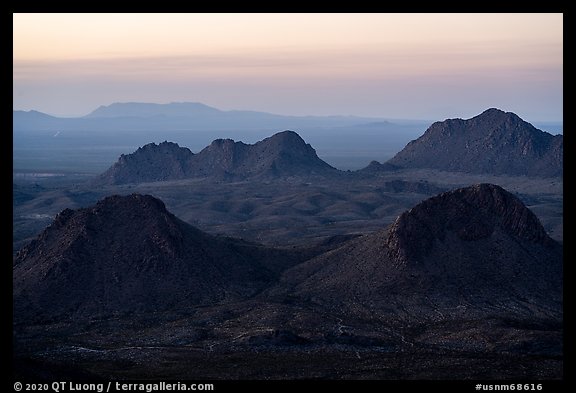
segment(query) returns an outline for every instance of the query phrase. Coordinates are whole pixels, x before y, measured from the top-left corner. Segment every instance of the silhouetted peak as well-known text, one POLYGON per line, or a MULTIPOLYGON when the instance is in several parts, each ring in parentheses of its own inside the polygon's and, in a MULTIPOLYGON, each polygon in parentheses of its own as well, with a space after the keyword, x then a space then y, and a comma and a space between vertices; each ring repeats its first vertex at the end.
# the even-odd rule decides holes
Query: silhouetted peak
POLYGON ((508 114, 513 114, 510 112, 506 112, 497 108, 489 108, 478 115, 475 117, 479 117, 481 116, 483 117, 488 116, 492 117, 497 116, 504 116, 508 114))
POLYGON ((511 123, 516 123, 520 122, 522 123, 529 124, 522 120, 519 116, 512 112, 506 112, 496 108, 490 108, 478 115, 470 119, 470 121, 476 121, 485 122, 489 124, 496 122, 511 123))
POLYGON ((295 159, 314 160, 318 160, 315 149, 311 145, 306 143, 300 136, 300 135, 293 131, 284 131, 275 134, 259 142, 255 145, 264 150, 265 154, 275 153, 272 154, 282 154, 285 156, 283 157, 290 156, 295 159))
POLYGON ((221 139, 217 139, 212 142, 211 145, 218 146, 229 144, 233 144, 236 142, 233 140, 228 138, 224 139, 220 138, 221 139))
POLYGON ((212 142, 208 148, 210 149, 227 150, 235 148, 236 147, 245 146, 247 145, 240 141, 235 141, 231 139, 217 139, 212 142))
POLYGON ((138 209, 149 212, 153 211, 158 212, 167 213, 166 207, 164 202, 150 195, 134 194, 125 196, 117 195, 110 196, 98 201, 92 211, 96 214, 104 212, 120 212, 127 209, 138 209))
POLYGON ((296 140, 303 141, 299 134, 294 131, 290 130, 284 130, 273 135, 271 138, 277 139, 290 140, 296 140))
MULTIPOLYGON (((94 315, 100 313, 163 309, 172 310, 177 304, 187 308, 194 304, 218 302, 230 298, 237 299, 259 292, 274 279, 275 274, 263 264, 268 251, 254 245, 211 236, 180 220, 167 210, 163 202, 149 195, 132 194, 125 196, 116 195, 104 198, 92 206, 75 210, 66 209, 59 214, 53 224, 47 228, 34 240, 18 252, 13 263, 14 269, 15 304, 19 305, 20 317, 26 315, 32 318, 52 317, 63 314, 94 315)), ((288 254, 277 253, 280 263, 291 263, 288 254)))
POLYGON ((105 172, 95 179, 93 184, 97 185, 106 184, 121 184, 148 181, 160 181, 174 179, 180 179, 186 177, 190 161, 194 155, 187 147, 180 147, 177 143, 165 141, 159 144, 150 143, 138 148, 135 152, 127 155, 122 154, 117 162, 105 172))
POLYGON ((14 120, 21 119, 46 120, 50 120, 55 119, 55 117, 51 115, 41 112, 34 110, 25 111, 21 110, 14 110, 13 113, 13 118, 14 120))
POLYGON ((105 106, 101 106, 84 117, 89 118, 102 118, 125 117, 142 117, 165 116, 173 116, 182 117, 193 116, 201 114, 216 114, 221 112, 219 110, 200 103, 188 102, 175 102, 166 104, 148 103, 125 102, 121 103, 115 103, 105 106))
POLYGON ((125 159, 137 159, 141 157, 154 157, 160 153, 165 159, 167 155, 176 157, 180 154, 184 154, 186 156, 192 156, 193 154, 189 149, 185 147, 180 147, 177 143, 165 141, 158 144, 154 143, 149 143, 138 148, 134 153, 120 155, 125 159))
POLYGON ((417 259, 425 255, 437 240, 444 241, 447 236, 452 235, 462 241, 473 241, 489 238, 497 231, 503 232, 522 241, 538 243, 545 245, 552 242, 537 218, 517 197, 499 186, 491 184, 479 184, 443 193, 426 200, 399 216, 391 226, 387 242, 392 256, 405 262, 411 259, 417 259))
POLYGON ((180 147, 177 143, 171 142, 165 140, 165 141, 162 142, 157 146, 162 147, 169 147, 178 148, 180 147))
POLYGON ((299 134, 293 131, 287 130, 275 134, 270 137, 263 140, 262 143, 275 144, 291 148, 303 147, 307 146, 306 142, 301 138, 299 134))
POLYGON ((171 150, 176 151, 179 149, 184 149, 188 150, 189 149, 185 148, 180 147, 177 143, 165 141, 159 144, 153 143, 149 143, 141 147, 136 151, 152 151, 156 150, 163 151, 169 151, 171 150))
POLYGON ((76 210, 65 209, 56 216, 52 227, 62 227, 68 225, 71 227, 77 227, 80 225, 84 225, 89 221, 93 223, 92 219, 96 219, 100 221, 110 220, 115 222, 119 225, 129 225, 137 227, 143 222, 146 222, 158 216, 168 216, 173 217, 167 210, 164 202, 150 195, 134 194, 124 196, 118 195, 109 196, 97 202, 93 207, 76 210))
MULTIPOLYGON (((53 223, 33 241, 17 253, 17 262, 25 259, 31 255, 41 256, 44 251, 56 255, 74 255, 81 257, 83 252, 89 249, 97 253, 113 252, 117 250, 129 249, 139 247, 143 250, 150 249, 150 245, 156 244, 158 248, 173 256, 181 252, 181 239, 183 235, 181 222, 167 210, 162 201, 149 195, 132 194, 125 196, 115 195, 107 197, 99 201, 93 206, 75 210, 65 209, 57 215, 53 223)), ((190 226, 188 232, 197 234, 199 231, 190 226)))
POLYGON ((311 145, 306 143, 296 132, 287 130, 287 131, 280 132, 253 145, 254 159, 260 162, 264 171, 275 176, 282 174, 304 174, 333 172, 335 169, 320 159, 317 155, 315 150, 311 145))
POLYGON ((405 168, 428 168, 459 172, 522 175, 542 177, 554 177, 563 175, 563 148, 560 136, 555 137, 549 133, 539 130, 513 113, 491 108, 470 119, 450 119, 432 124, 421 137, 411 142, 387 162, 405 168))

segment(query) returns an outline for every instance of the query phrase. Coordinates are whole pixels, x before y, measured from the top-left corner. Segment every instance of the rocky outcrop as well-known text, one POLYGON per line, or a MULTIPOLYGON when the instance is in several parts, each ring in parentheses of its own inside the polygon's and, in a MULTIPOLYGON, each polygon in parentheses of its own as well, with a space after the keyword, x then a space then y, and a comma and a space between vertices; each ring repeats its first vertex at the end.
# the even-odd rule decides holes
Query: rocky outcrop
POLYGON ((293 176, 308 176, 337 174, 338 170, 321 160, 316 154, 315 150, 293 131, 283 131, 252 145, 227 139, 218 139, 195 155, 186 148, 179 147, 176 143, 164 142, 159 145, 149 144, 128 155, 122 155, 117 163, 96 179, 95 184, 119 184, 174 180, 186 178, 243 179, 272 179, 293 176))
POLYGON ((475 117, 467 120, 459 119, 450 119, 432 124, 421 137, 411 142, 387 163, 404 168, 430 168, 451 171, 474 173, 521 175, 544 177, 563 176, 563 135, 554 136, 546 132, 537 129, 513 113, 492 108, 475 117))
POLYGON ((14 260, 13 274, 15 315, 18 320, 33 320, 54 319, 65 316, 78 318, 135 312, 149 312, 165 310, 184 310, 195 305, 210 304, 246 298, 255 294, 275 281, 283 264, 294 264, 292 254, 233 239, 211 236, 183 222, 167 211, 163 202, 151 196, 134 194, 127 196, 111 196, 100 201, 93 207, 76 210, 67 209, 58 214, 51 226, 41 233, 38 238, 18 252, 14 260))
POLYGON ((439 314, 449 319, 459 316, 484 318, 489 315, 512 316, 523 318, 561 316, 562 290, 562 247, 549 237, 534 214, 513 195, 498 186, 487 184, 480 184, 441 194, 426 200, 404 213, 385 230, 353 240, 339 248, 308 261, 285 272, 282 283, 285 296, 311 299, 331 309, 342 309, 354 314, 361 310, 394 320, 434 320, 439 314))
POLYGON ((121 155, 117 162, 105 172, 98 176, 94 183, 97 184, 109 184, 114 185, 119 184, 149 182, 172 180, 185 178, 189 176, 189 171, 190 163, 195 155, 187 148, 181 147, 175 143, 165 141, 159 144, 151 143, 137 149, 134 153, 126 155, 121 155))

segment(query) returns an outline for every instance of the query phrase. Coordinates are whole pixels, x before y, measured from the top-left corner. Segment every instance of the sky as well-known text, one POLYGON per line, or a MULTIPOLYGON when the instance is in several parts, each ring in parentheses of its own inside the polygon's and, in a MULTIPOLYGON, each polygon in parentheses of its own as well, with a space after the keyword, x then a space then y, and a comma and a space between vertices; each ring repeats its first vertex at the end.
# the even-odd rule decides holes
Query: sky
POLYGON ((491 107, 513 112, 528 121, 563 121, 563 14, 557 14, 245 14, 13 14, 13 110, 36 110, 58 116, 74 117, 87 114, 99 106, 119 102, 199 102, 225 110, 252 110, 291 115, 347 115, 381 117, 391 119, 423 119, 470 118, 491 107))

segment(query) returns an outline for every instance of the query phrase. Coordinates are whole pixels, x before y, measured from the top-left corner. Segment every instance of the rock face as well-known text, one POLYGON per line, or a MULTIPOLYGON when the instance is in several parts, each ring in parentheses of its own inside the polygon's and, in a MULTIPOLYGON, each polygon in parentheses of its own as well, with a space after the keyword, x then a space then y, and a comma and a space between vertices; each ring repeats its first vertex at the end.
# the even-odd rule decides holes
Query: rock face
POLYGON ((187 177, 189 174, 190 163, 195 155, 187 148, 181 147, 175 143, 165 141, 159 144, 151 143, 139 148, 134 153, 126 155, 122 155, 115 164, 97 178, 96 184, 118 184, 148 182, 181 179, 187 177))
POLYGON ((436 320, 440 314, 444 318, 483 318, 490 316, 529 318, 561 318, 562 290, 562 251, 560 246, 548 236, 534 214, 513 195, 498 186, 487 184, 481 184, 444 193, 426 200, 401 215, 393 224, 383 231, 356 239, 336 250, 329 252, 285 272, 282 284, 288 296, 312 300, 331 309, 346 309, 351 313, 361 312, 384 316, 389 320, 436 320))
POLYGON ((563 176, 563 135, 554 136, 546 132, 537 129, 514 114, 492 108, 475 117, 467 120, 459 119, 450 119, 432 124, 421 137, 411 142, 386 163, 405 168, 426 168, 473 173, 520 175, 547 177, 563 176))
POLYGON ((282 131, 253 145, 249 145, 228 139, 224 140, 220 139, 214 142, 195 156, 191 168, 191 176, 224 176, 244 178, 251 177, 268 177, 272 178, 285 176, 323 174, 337 172, 337 170, 318 158, 314 149, 308 144, 296 133, 292 131, 282 131))
POLYGON ((181 221, 166 210, 163 202, 150 196, 134 194, 129 196, 113 196, 105 198, 92 207, 73 211, 69 209, 63 210, 38 238, 17 253, 13 269, 15 317, 27 321, 58 318, 62 316, 89 317, 119 313, 186 309, 191 306, 241 299, 253 295, 275 281, 283 264, 294 262, 288 254, 237 240, 211 236, 181 221))
POLYGON ((323 161, 317 156, 315 150, 293 131, 283 131, 252 145, 236 142, 230 139, 219 139, 195 155, 186 148, 181 148, 176 143, 164 142, 159 145, 149 144, 128 155, 122 155, 117 163, 96 179, 96 184, 120 184, 193 178, 240 179, 250 178, 261 179, 294 176, 322 175, 338 173, 336 169, 323 161))

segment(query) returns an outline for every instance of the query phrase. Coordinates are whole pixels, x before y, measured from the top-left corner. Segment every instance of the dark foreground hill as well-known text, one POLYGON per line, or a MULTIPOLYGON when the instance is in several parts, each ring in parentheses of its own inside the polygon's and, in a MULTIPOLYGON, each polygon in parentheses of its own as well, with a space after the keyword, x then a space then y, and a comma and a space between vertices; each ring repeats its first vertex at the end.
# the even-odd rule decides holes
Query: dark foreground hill
POLYGON ((89 372, 100 377, 187 379, 335 378, 434 379, 546 379, 562 377, 562 247, 548 236, 537 218, 513 195, 496 185, 481 184, 439 194, 422 202, 399 216, 391 226, 374 234, 337 240, 333 246, 327 243, 322 254, 271 249, 237 240, 210 236, 186 224, 167 212, 162 202, 149 196, 108 197, 90 208, 63 211, 41 235, 17 254, 13 268, 16 359, 23 364, 19 376, 38 376, 33 366, 67 375, 89 372))
POLYGON ((227 139, 217 139, 197 154, 193 154, 189 149, 180 147, 176 143, 164 142, 158 145, 152 143, 140 148, 132 154, 124 155, 110 168, 96 179, 95 184, 121 184, 160 181, 188 178, 239 179, 272 179, 293 176, 327 175, 338 173, 336 169, 320 159, 313 148, 296 133, 292 131, 283 131, 252 145, 227 139))
POLYGON ((562 247, 549 237, 534 214, 513 195, 496 185, 481 184, 444 193, 426 200, 404 213, 385 230, 356 239, 341 247, 295 267, 286 272, 283 277, 283 286, 291 298, 310 299, 332 310, 350 314, 379 315, 389 321, 427 321, 439 319, 500 317, 513 318, 554 318, 560 320, 562 313, 562 247))
POLYGON ((129 312, 148 312, 183 309, 193 306, 242 299, 253 295, 274 282, 282 269, 295 262, 292 254, 273 250, 236 240, 211 236, 183 222, 167 211, 162 201, 152 197, 135 194, 128 196, 113 196, 105 198, 92 207, 73 211, 69 209, 62 211, 48 228, 35 240, 19 251, 15 258, 13 271, 15 320, 47 320, 62 317, 91 317, 129 312))
POLYGON ((563 135, 554 136, 546 132, 539 130, 513 113, 492 108, 470 119, 450 119, 432 124, 421 137, 411 142, 387 163, 402 168, 432 168, 441 170, 474 173, 521 175, 544 177, 563 176, 563 135))

